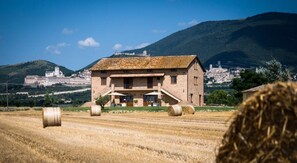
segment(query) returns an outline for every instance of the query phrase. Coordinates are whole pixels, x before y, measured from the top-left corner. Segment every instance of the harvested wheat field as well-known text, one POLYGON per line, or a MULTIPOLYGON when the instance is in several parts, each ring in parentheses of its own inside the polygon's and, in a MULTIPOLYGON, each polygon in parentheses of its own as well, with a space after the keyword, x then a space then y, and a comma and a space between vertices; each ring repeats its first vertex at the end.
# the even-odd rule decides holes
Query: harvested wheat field
POLYGON ((0 162, 215 162, 215 151, 218 147, 224 134, 228 127, 227 121, 234 112, 198 112, 194 115, 185 115, 178 117, 174 117, 168 116, 167 112, 159 112, 155 113, 147 112, 139 112, 116 114, 108 113, 104 113, 100 116, 91 117, 89 113, 85 112, 62 112, 62 127, 51 127, 43 128, 42 121, 41 111, 18 111, 14 112, 0 112, 0 162))

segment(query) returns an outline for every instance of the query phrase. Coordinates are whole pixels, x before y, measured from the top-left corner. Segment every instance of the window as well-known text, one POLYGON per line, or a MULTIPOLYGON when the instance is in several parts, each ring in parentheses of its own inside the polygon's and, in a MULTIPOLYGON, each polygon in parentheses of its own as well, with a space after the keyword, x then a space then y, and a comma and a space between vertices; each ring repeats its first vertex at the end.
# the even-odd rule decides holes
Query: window
POLYGON ((104 77, 101 77, 101 85, 106 85, 107 80, 106 79, 108 78, 104 77))
POLYGON ((194 78, 194 85, 198 85, 198 77, 196 75, 194 78))
POLYGON ((126 70, 123 70, 123 73, 128 73, 130 71, 126 70))
POLYGON ((160 79, 160 77, 157 77, 158 82, 160 79))
POLYGON ((176 84, 177 82, 177 76, 171 76, 171 84, 176 84))
POLYGON ((124 88, 127 89, 132 89, 133 82, 133 78, 124 78, 124 82, 123 85, 124 83, 124 88))
POLYGON ((147 88, 153 88, 153 77, 148 77, 147 80, 147 88))
POLYGON ((178 70, 176 69, 171 69, 171 72, 176 72, 178 70))
POLYGON ((107 72, 104 70, 99 71, 103 74, 105 74, 107 72))

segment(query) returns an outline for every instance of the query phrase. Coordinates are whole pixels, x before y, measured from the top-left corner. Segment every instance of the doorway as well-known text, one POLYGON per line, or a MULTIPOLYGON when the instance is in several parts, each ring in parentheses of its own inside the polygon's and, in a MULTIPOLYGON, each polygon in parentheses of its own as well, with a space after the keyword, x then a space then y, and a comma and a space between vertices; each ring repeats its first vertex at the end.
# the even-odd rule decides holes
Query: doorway
POLYGON ((126 103, 126 107, 127 106, 133 107, 133 99, 134 99, 133 95, 129 94, 124 94, 127 96, 120 96, 120 103, 126 103))

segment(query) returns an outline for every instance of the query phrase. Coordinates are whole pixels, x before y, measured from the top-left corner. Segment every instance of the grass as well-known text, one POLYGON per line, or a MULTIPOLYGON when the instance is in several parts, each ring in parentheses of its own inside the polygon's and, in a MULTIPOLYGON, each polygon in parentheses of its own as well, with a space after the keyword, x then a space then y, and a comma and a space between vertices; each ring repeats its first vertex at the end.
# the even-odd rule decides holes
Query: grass
MULTIPOLYGON (((105 112, 122 111, 132 112, 130 111, 139 111, 158 112, 167 112, 167 107, 163 106, 161 107, 106 107, 101 111, 105 112)), ((195 107, 196 112, 215 112, 226 111, 237 110, 237 108, 236 107, 224 106, 204 106, 202 107, 195 107)), ((64 111, 72 111, 76 112, 85 111, 85 112, 89 110, 91 108, 87 107, 62 107, 61 109, 64 111)))
POLYGON ((62 107, 60 108, 64 111, 71 111, 78 112, 82 111, 86 112, 91 109, 89 108, 91 107, 62 107))
POLYGON ((195 107, 195 110, 199 112, 215 112, 228 111, 237 110, 238 108, 234 106, 204 106, 202 107, 195 107))

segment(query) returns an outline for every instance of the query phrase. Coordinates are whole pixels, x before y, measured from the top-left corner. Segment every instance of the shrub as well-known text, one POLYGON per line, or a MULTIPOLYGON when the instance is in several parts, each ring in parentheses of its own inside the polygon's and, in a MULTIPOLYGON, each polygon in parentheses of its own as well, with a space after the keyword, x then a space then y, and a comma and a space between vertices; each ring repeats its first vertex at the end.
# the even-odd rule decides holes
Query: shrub
POLYGON ((101 94, 96 100, 96 104, 101 106, 102 108, 103 109, 106 103, 109 103, 107 102, 111 99, 110 98, 107 94, 106 96, 101 96, 101 94))

